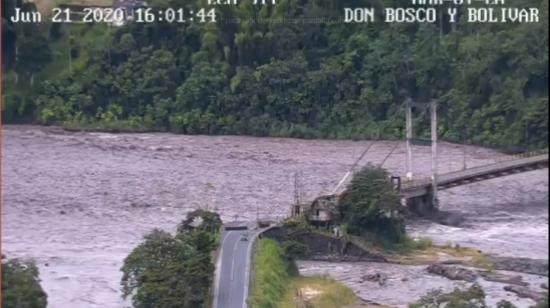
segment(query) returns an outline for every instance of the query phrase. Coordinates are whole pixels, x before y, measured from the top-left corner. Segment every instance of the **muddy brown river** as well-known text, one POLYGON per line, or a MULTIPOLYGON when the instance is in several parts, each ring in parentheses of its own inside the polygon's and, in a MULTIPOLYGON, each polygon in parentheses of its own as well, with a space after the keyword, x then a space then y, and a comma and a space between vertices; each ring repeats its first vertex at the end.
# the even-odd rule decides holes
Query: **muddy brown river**
MULTIPOLYGON (((149 230, 156 228, 172 231, 188 211, 201 207, 218 210, 225 221, 262 218, 281 219, 288 215, 294 194, 294 173, 300 173, 303 184, 304 198, 311 198, 331 191, 354 161, 370 142, 306 140, 225 136, 186 136, 161 133, 139 134, 69 133, 58 128, 29 126, 3 126, 2 186, 3 196, 2 227, 2 250, 9 257, 34 258, 38 263, 43 286, 48 294, 49 308, 75 307, 110 308, 129 306, 120 297, 120 268, 124 258, 149 230)), ((548 259, 548 170, 544 169, 455 188, 441 193, 441 207, 465 213, 466 222, 458 228, 420 221, 408 227, 413 235, 428 236, 441 243, 457 243, 501 255, 548 259)), ((449 283, 422 273, 414 267, 394 268, 396 281, 403 281, 386 290, 355 283, 356 276, 382 265, 364 264, 332 264, 305 262, 299 264, 304 273, 328 273, 352 287, 363 299, 400 306, 418 297, 418 285, 428 281, 425 287, 449 287, 449 283), (412 277, 405 282, 396 277, 412 277), (393 295, 397 287, 404 291, 393 295)), ((468 167, 508 158, 492 150, 441 143, 439 165, 441 173, 461 169, 465 152, 468 167)), ((381 163, 396 144, 392 141, 376 141, 362 162, 381 163)), ((391 173, 402 175, 405 170, 405 144, 400 143, 384 165, 391 173)), ((430 148, 416 146, 414 176, 427 176, 430 169, 430 148)), ((497 292, 503 297, 523 305, 530 304, 511 295, 497 292)))

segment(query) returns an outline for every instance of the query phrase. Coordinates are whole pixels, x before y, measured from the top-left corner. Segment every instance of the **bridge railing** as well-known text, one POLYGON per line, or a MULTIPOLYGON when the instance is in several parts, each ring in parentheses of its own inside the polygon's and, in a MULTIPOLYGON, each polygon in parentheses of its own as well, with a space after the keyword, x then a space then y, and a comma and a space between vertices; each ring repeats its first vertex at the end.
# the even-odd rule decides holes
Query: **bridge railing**
POLYGON ((406 180, 401 183, 401 190, 405 190, 413 188, 427 186, 431 185, 432 181, 432 179, 430 178, 420 178, 422 179, 410 180, 406 180))
MULTIPOLYGON (((522 159, 534 157, 546 154, 549 154, 548 149, 543 149, 534 151, 507 156, 506 158, 497 160, 485 165, 472 167, 462 170, 458 170, 442 174, 437 175, 438 178, 442 176, 447 177, 451 176, 454 174, 467 174, 470 172, 475 172, 479 170, 504 163, 522 159)), ((405 180, 401 182, 401 190, 413 189, 420 187, 425 187, 431 185, 432 181, 431 177, 427 178, 423 178, 411 180, 405 180)))
POLYGON ((539 150, 538 150, 527 152, 516 154, 510 155, 514 158, 526 158, 540 155, 547 154, 549 153, 548 149, 541 149, 539 150))
POLYGON ((536 150, 532 151, 513 154, 498 156, 499 157, 493 159, 489 162, 474 165, 462 170, 466 170, 476 168, 487 165, 499 163, 516 160, 519 159, 532 157, 550 153, 549 152, 548 149, 539 149, 541 150, 536 150))

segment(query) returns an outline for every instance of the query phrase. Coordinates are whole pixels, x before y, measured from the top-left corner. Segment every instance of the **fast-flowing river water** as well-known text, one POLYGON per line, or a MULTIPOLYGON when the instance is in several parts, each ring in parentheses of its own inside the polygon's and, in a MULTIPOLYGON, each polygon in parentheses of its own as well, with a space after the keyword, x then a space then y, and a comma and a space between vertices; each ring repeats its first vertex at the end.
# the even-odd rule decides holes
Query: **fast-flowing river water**
MULTIPOLYGON (((288 215, 294 196, 294 174, 300 174, 305 199, 330 192, 370 142, 307 140, 221 136, 187 136, 162 133, 137 134, 71 133, 52 127, 22 126, 4 126, 2 160, 2 251, 8 257, 34 258, 39 266, 43 286, 48 295, 49 307, 56 308, 74 307, 113 308, 128 305, 120 296, 120 269, 124 258, 149 230, 158 227, 172 232, 188 211, 201 207, 218 210, 225 221, 263 218, 280 219, 288 215)), ((466 222, 458 227, 447 227, 428 222, 418 222, 408 227, 412 234, 431 237, 438 243, 452 242, 503 255, 548 259, 548 170, 544 169, 455 188, 441 193, 441 207, 466 214, 466 222)), ((493 150, 442 143, 440 147, 439 170, 445 172, 462 169, 465 156, 467 168, 507 158, 493 150)), ((376 141, 362 162, 381 163, 393 174, 403 175, 405 168, 405 143, 376 141)), ((369 268, 368 264, 328 265, 335 277, 348 284, 365 299, 399 305, 412 299, 386 300, 392 297, 388 290, 369 293, 366 286, 350 283, 349 267, 362 266, 369 268)), ((416 146, 414 150, 414 176, 428 176, 430 168, 430 148, 416 146)), ((326 263, 301 263, 304 272, 328 271, 326 263)), ((416 269, 395 267, 401 276, 416 269)), ((416 288, 412 279, 401 288, 416 288)), ((399 298, 412 292, 399 292, 399 298)))

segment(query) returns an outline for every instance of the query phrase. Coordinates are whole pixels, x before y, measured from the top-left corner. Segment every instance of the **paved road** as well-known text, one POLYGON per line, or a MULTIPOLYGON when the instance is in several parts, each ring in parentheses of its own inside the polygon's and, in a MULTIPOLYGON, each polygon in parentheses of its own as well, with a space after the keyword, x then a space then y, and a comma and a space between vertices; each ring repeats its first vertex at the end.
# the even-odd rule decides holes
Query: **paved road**
POLYGON ((217 270, 214 294, 214 308, 247 308, 246 301, 248 294, 248 290, 250 262, 253 240, 253 231, 241 230, 227 231, 222 232, 221 248, 217 266, 217 270), (241 240, 246 233, 248 241, 241 240))

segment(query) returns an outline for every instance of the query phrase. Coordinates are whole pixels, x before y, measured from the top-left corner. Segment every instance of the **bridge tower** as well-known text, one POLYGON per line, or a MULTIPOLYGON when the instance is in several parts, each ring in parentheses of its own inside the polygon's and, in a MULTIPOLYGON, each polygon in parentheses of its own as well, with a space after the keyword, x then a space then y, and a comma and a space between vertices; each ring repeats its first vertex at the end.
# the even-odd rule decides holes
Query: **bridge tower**
POLYGON ((407 153, 406 168, 406 176, 407 180, 412 180, 413 175, 412 168, 412 142, 413 134, 412 111, 412 98, 407 98, 405 103, 406 105, 406 149, 407 153))
POLYGON ((431 168, 432 168, 431 172, 432 186, 432 206, 436 208, 438 207, 438 184, 437 180, 438 166, 438 154, 437 145, 438 141, 437 130, 437 101, 433 99, 430 103, 431 123, 431 168))
MULTIPOLYGON (((406 205, 412 210, 419 213, 431 212, 438 209, 438 181, 437 177, 438 169, 438 150, 437 145, 438 141, 437 124, 437 100, 430 101, 430 107, 431 149, 431 184, 428 193, 421 196, 413 197, 406 200, 406 205)), ((409 98, 405 101, 406 107, 406 135, 407 157, 406 177, 408 181, 412 180, 413 175, 412 166, 412 144, 413 134, 412 111, 413 100, 409 98)))

